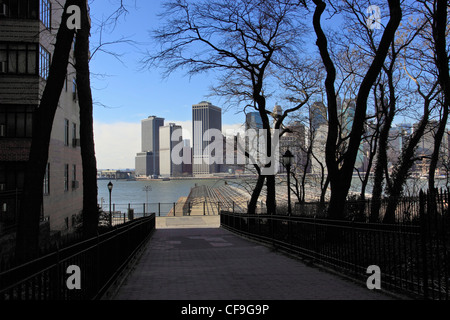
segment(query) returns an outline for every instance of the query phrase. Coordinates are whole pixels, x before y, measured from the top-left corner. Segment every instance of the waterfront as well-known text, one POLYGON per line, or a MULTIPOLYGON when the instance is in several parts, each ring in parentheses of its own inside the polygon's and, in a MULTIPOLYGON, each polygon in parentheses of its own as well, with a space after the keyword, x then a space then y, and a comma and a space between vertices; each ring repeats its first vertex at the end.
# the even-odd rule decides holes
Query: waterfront
MULTIPOLYGON (((181 197, 188 197, 191 187, 203 185, 213 187, 219 187, 226 183, 237 186, 244 181, 240 179, 190 179, 165 181, 159 180, 140 181, 112 180, 113 185, 112 196, 112 210, 123 212, 127 212, 128 206, 135 209, 135 212, 144 212, 143 205, 147 203, 146 208, 146 212, 155 212, 162 215, 166 215, 173 207, 181 197), (151 186, 151 191, 148 192, 148 203, 147 200, 147 192, 143 190, 145 186, 151 186)), ((104 211, 109 211, 109 194, 107 186, 110 180, 98 180, 98 200, 104 211)), ((427 190, 427 179, 410 179, 405 194, 409 195, 418 193, 420 189, 427 190)), ((318 199, 319 191, 316 185, 310 184, 307 188, 310 199, 318 199)), ((360 190, 360 178, 354 177, 350 191, 353 194, 359 194, 360 190)), ((286 188, 285 184, 281 182, 277 188, 278 199, 286 200, 286 188)), ((435 184, 440 188, 445 187, 446 179, 438 179, 435 184)), ((371 184, 369 183, 365 194, 370 197, 371 188, 371 184)))
MULTIPOLYGON (((163 206, 162 211, 165 216, 175 202, 181 197, 187 197, 192 187, 196 185, 219 186, 224 184, 226 180, 218 179, 190 179, 188 180, 175 180, 165 181, 159 180, 141 181, 111 180, 113 187, 111 201, 117 211, 125 212, 129 204, 140 212, 143 211, 142 207, 144 203, 149 203, 148 207, 150 212, 158 212, 157 207, 159 203, 163 206), (151 186, 151 191, 148 191, 148 202, 147 201, 147 192, 143 190, 145 186, 151 186)), ((99 203, 105 211, 109 210, 109 192, 107 186, 110 180, 98 180, 98 198, 99 203)))

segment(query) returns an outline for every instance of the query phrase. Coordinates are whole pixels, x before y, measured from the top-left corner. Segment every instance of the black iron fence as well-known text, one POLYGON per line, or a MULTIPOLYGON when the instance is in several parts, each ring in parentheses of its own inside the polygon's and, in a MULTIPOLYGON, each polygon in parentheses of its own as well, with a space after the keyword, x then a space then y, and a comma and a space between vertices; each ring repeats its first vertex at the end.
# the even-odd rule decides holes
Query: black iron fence
POLYGON ((78 243, 46 255, 28 263, 0 273, 0 300, 87 300, 100 298, 118 277, 135 254, 148 239, 155 227, 155 214, 150 215, 124 224, 98 236, 78 243))
MULTIPOLYGON (((217 215, 223 210, 233 212, 243 212, 247 210, 248 204, 248 200, 236 201, 200 201, 195 201, 178 202, 166 203, 112 203, 111 208, 112 224, 115 225, 121 224, 128 221, 133 218, 138 218, 147 215, 151 212, 156 214, 156 216, 179 216, 202 215, 217 215)), ((109 221, 109 203, 103 203, 102 207, 102 211, 105 217, 105 221, 109 221)), ((256 211, 258 213, 266 212, 265 204, 260 200, 257 204, 256 211)))
POLYGON ((253 215, 225 212, 221 212, 221 226, 230 230, 259 240, 295 253, 302 257, 343 272, 358 280, 365 282, 370 275, 367 272, 368 267, 375 265, 381 269, 381 285, 383 289, 409 294, 415 297, 449 300, 450 263, 449 258, 450 239, 449 214, 447 206, 448 192, 429 194, 421 193, 419 200, 419 219, 402 223, 391 224, 373 223, 342 220, 330 220, 325 218, 275 215, 253 215))
MULTIPOLYGON (((395 221, 401 223, 414 221, 419 218, 420 202, 418 196, 402 197, 397 200, 397 205, 395 211, 395 221)), ((352 219, 364 222, 368 222, 371 215, 372 205, 372 200, 368 199, 362 200, 349 198, 347 201, 345 207, 345 213, 346 219, 352 219)), ((297 203, 293 206, 293 215, 325 218, 327 217, 328 203, 315 202, 297 203)), ((382 198, 379 203, 379 210, 378 212, 379 220, 382 220, 387 209, 389 200, 388 198, 382 198)))

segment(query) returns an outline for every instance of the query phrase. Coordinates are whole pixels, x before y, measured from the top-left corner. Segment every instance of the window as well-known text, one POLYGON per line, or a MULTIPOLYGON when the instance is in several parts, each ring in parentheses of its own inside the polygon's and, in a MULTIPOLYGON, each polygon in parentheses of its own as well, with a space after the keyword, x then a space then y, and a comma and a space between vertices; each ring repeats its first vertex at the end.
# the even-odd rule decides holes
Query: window
POLYGON ((44 195, 49 195, 50 193, 50 163, 47 163, 45 175, 44 177, 43 192, 44 195))
POLYGON ((24 185, 25 169, 25 163, 11 163, 5 162, 7 163, 0 163, 0 184, 2 187, 3 191, 14 190, 19 189, 17 190, 22 190, 24 185))
POLYGON ((41 21, 47 29, 51 29, 51 4, 49 0, 40 0, 40 19, 41 21))
POLYGON ((65 164, 64 167, 64 191, 68 191, 69 189, 69 164, 65 164))
POLYGON ((13 18, 26 19, 38 19, 38 8, 39 0, 2 0, 3 4, 6 4, 7 8, 7 17, 13 18))
POLYGON ((64 119, 64 144, 65 146, 69 146, 69 121, 68 119, 64 119))
POLYGON ((77 90, 76 79, 74 78, 72 82, 72 86, 73 100, 76 101, 77 99, 77 90))
POLYGON ((27 43, 0 43, 0 63, 5 64, 6 69, 2 72, 9 74, 30 74, 34 75, 38 73, 37 52, 37 44, 27 43))
POLYGON ((36 107, 32 106, 26 106, 21 105, 15 106, 10 106, 0 106, 0 138, 32 138, 32 127, 33 113, 36 107))
POLYGON ((77 145, 77 125, 78 124, 74 123, 72 125, 72 146, 75 148, 77 145))
POLYGON ((72 166, 72 190, 76 189, 78 188, 77 181, 77 167, 74 163, 72 166))
POLYGON ((48 78, 50 67, 50 62, 51 56, 49 52, 43 47, 39 45, 39 76, 44 79, 46 80, 48 78))

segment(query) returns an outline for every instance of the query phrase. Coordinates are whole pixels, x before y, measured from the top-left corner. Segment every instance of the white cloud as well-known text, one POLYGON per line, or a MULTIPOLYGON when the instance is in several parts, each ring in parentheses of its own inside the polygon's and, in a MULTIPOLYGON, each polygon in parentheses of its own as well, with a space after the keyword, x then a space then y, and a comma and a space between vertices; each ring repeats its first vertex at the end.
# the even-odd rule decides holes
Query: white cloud
MULTIPOLYGON (((97 165, 97 169, 122 169, 135 167, 135 154, 141 151, 141 123, 136 123, 120 122, 108 124, 94 121, 94 134, 97 165)), ((165 120, 165 124, 172 123, 183 126, 183 139, 189 139, 192 146, 192 121, 175 121, 165 120)), ((227 130, 238 130, 242 128, 242 124, 222 124, 222 131, 227 134, 227 130)))
POLYGON ((122 122, 109 124, 105 124, 100 122, 94 121, 94 134, 97 164, 97 168, 102 169, 117 169, 134 168, 135 164, 135 154, 141 150, 141 127, 140 123, 126 123, 122 122))

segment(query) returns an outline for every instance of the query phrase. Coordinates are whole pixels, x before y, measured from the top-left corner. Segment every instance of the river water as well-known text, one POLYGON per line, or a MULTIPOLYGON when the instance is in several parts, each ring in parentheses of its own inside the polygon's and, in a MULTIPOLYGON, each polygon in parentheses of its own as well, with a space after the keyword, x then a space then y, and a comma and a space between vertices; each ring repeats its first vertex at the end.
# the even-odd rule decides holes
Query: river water
MULTIPOLYGON (((196 185, 218 186, 222 185, 227 181, 228 184, 237 185, 241 182, 239 179, 224 180, 224 179, 189 179, 185 180, 177 180, 163 181, 159 180, 145 181, 112 180, 113 188, 111 196, 112 208, 115 211, 127 212, 128 207, 134 208, 136 212, 144 212, 143 204, 146 204, 146 212, 156 212, 162 215, 166 215, 173 207, 173 203, 176 203, 180 197, 187 197, 192 187, 196 185), (147 193, 144 189, 145 186, 150 186, 152 190, 147 193)), ((98 199, 99 203, 105 211, 109 210, 109 192, 107 186, 110 180, 98 180, 98 199)), ((420 189, 427 190, 427 179, 414 179, 407 183, 406 194, 417 194, 420 189)), ((354 177, 352 183, 351 192, 359 194, 361 182, 358 177, 354 177)), ((439 179, 435 181, 438 187, 445 187, 446 179, 439 179)), ((317 187, 309 186, 307 190, 316 194, 320 191, 317 187)), ((283 193, 286 187, 281 184, 277 188, 277 193, 283 193)), ((370 182, 365 192, 370 194, 371 190, 370 182)))
MULTIPOLYGON (((113 186, 111 197, 111 202, 114 206, 115 211, 126 212, 128 204, 138 212, 143 212, 142 204, 147 203, 149 211, 154 212, 162 211, 162 215, 166 215, 168 211, 172 208, 173 204, 177 202, 180 197, 187 197, 192 187, 196 185, 218 186, 224 184, 224 180, 206 179, 191 179, 187 180, 177 180, 163 181, 159 180, 145 181, 112 180, 113 186), (151 186, 151 191, 148 191, 148 202, 147 199, 147 192, 143 189, 147 186, 151 186)), ((104 210, 109 210, 109 192, 107 186, 110 180, 98 180, 98 201, 104 210)))

